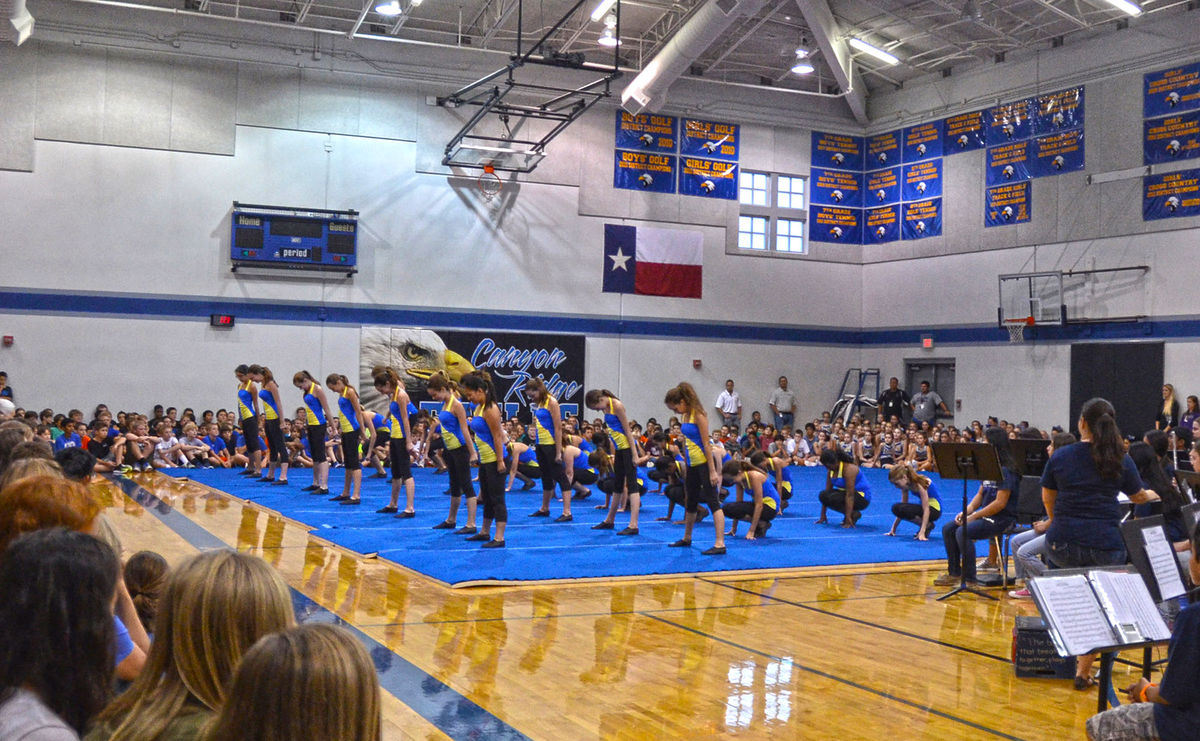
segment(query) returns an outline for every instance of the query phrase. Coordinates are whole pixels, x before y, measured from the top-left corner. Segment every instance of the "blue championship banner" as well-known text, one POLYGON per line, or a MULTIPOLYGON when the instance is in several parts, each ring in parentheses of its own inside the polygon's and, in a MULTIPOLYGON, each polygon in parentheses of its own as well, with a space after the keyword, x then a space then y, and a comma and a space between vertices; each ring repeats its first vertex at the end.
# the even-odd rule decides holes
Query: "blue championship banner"
POLYGON ((1085 169, 1084 131, 1079 129, 1038 137, 1030 142, 1031 150, 1030 172, 1033 178, 1057 175, 1066 172, 1085 169))
POLYGON ((1145 118, 1157 117, 1200 108, 1200 61, 1190 65, 1148 73, 1144 77, 1144 92, 1143 105, 1145 118))
POLYGON ((811 154, 811 162, 812 166, 858 171, 863 171, 863 157, 864 141, 862 137, 814 131, 812 135, 811 154))
POLYGON ((986 146, 985 123, 985 112, 980 110, 949 117, 943 120, 943 154, 948 155, 960 152, 977 150, 986 146))
POLYGON ((680 156, 690 156, 734 162, 738 161, 740 126, 733 124, 698 120, 685 118, 682 122, 682 135, 680 147, 680 156))
POLYGON ((866 155, 865 167, 870 168, 884 167, 901 163, 900 144, 902 132, 898 130, 865 138, 866 155))
POLYGON ((1144 177, 1143 210, 1143 219, 1147 221, 1200 215, 1200 170, 1194 169, 1144 177))
POLYGON ((989 147, 1026 139, 1030 137, 1032 130, 1030 119, 1030 110, 1033 104, 1028 98, 1015 102, 998 106, 987 110, 985 117, 986 141, 989 147))
POLYGON ((862 206, 862 181, 863 175, 859 173, 813 167, 810 176, 811 203, 827 205, 838 205, 856 208, 862 206))
POLYGON ((1033 127, 1036 134, 1049 134, 1071 129, 1081 128, 1084 124, 1084 88, 1081 86, 1038 96, 1033 99, 1035 107, 1034 112, 1033 127))
POLYGON ((618 109, 616 117, 615 147, 619 149, 674 153, 677 144, 678 130, 678 119, 673 116, 650 114, 631 114, 618 109))
POLYGON ((1200 157, 1200 111, 1181 115, 1144 121, 1143 147, 1144 151, 1144 165, 1200 157))
POLYGON ((906 127, 903 131, 903 140, 902 144, 903 156, 903 161, 907 163, 942 155, 942 145, 943 131, 942 120, 906 127))
POLYGON ((861 223, 862 211, 858 209, 838 207, 813 205, 810 209, 810 224, 809 239, 813 241, 855 244, 862 244, 861 223))
POLYGON ((644 190, 661 193, 674 193, 676 188, 676 158, 670 155, 617 150, 614 155, 614 188, 644 190))
POLYGON ((942 159, 938 158, 905 165, 903 169, 903 184, 902 189, 904 201, 913 201, 942 195, 942 159))
POLYGON ((879 244, 900 240, 900 206, 893 205, 876 208, 870 208, 863 210, 864 222, 863 241, 864 245, 879 244))
POLYGON ((942 203, 941 197, 928 200, 902 204, 903 215, 902 232, 903 239, 910 240, 941 235, 942 227, 941 207, 942 203))
POLYGON ((688 157, 680 157, 679 194, 733 200, 738 198, 738 165, 732 163, 688 157))
POLYGON ((1026 222, 1030 221, 1032 212, 1031 195, 1032 184, 1029 180, 986 189, 985 206, 985 228, 1026 222))
POLYGON ((901 198, 901 191, 900 187, 902 168, 894 167, 889 169, 870 171, 865 174, 865 191, 863 201, 865 206, 889 204, 899 202, 901 198))
POLYGON ((1029 141, 1022 141, 988 148, 986 154, 986 184, 990 186, 1030 179, 1029 162, 1029 141))

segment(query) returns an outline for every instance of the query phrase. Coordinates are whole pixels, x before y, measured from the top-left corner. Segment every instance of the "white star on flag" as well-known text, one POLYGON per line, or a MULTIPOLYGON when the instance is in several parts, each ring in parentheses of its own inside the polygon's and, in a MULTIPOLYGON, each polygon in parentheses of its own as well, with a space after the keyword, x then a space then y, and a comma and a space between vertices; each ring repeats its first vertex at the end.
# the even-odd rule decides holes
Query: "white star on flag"
POLYGON ((613 263, 613 270, 628 270, 626 264, 629 259, 631 259, 632 255, 624 255, 622 250, 619 248, 615 254, 609 256, 613 263))

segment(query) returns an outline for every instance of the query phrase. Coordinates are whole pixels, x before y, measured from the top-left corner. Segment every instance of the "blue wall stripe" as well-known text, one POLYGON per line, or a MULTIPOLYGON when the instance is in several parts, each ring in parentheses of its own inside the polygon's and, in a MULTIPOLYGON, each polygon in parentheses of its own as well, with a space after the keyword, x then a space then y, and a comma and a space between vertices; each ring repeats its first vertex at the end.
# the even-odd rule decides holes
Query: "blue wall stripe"
MULTIPOLYGON (((992 324, 869 329, 716 322, 691 322, 645 318, 622 319, 608 316, 453 310, 353 304, 323 304, 231 298, 171 298, 120 293, 10 290, 0 290, 0 311, 40 314, 153 317, 202 320, 215 313, 231 314, 241 320, 303 324, 419 326, 440 329, 462 329, 562 333, 764 343, 856 347, 919 346, 923 335, 932 335, 935 344, 970 345, 1007 343, 1007 331, 992 324)), ((1052 343, 1105 340, 1200 339, 1200 316, 1150 318, 1137 322, 1100 322, 1059 327, 1042 326, 1026 330, 1027 339, 1052 343)))
MULTIPOLYGON (((359 629, 295 589, 291 589, 297 621, 304 623, 317 622, 335 624, 351 631, 366 647, 374 662, 381 686, 452 739, 499 739, 503 741, 529 741, 528 737, 438 679, 400 656, 359 629)), ((232 547, 129 478, 114 476, 110 479, 126 494, 199 551, 232 547)))

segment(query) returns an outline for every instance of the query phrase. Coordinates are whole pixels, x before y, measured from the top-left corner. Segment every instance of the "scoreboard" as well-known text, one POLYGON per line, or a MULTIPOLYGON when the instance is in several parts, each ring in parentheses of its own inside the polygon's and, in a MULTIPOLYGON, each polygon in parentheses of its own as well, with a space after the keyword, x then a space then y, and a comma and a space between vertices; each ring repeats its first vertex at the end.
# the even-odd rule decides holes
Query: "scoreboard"
POLYGON ((358 211, 343 211, 244 204, 235 201, 233 205, 230 255, 233 271, 245 267, 341 272, 349 276, 357 272, 358 211))

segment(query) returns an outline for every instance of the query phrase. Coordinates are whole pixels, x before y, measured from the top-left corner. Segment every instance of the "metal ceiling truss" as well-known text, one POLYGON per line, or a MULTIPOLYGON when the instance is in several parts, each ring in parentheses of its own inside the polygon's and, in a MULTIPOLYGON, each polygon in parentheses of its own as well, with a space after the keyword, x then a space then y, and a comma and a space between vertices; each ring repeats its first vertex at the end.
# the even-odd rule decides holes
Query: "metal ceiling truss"
MULTIPOLYGON (((611 66, 587 63, 582 56, 550 52, 545 45, 588 0, 578 0, 558 21, 527 49, 523 49, 524 0, 515 0, 500 16, 518 12, 516 50, 508 65, 436 101, 441 107, 477 106, 476 110, 445 146, 442 165, 515 172, 530 172, 536 167, 547 145, 572 123, 599 101, 611 95, 611 82, 621 76, 618 46, 614 47, 611 66), (577 87, 524 82, 517 79, 517 72, 527 64, 532 64, 602 72, 601 76, 577 87), (544 122, 550 127, 538 138, 519 138, 510 124, 514 118, 518 120, 517 131, 529 122, 544 122), (498 153, 494 159, 465 160, 456 156, 460 149, 492 150, 498 153), (506 98, 513 93, 519 93, 518 97, 538 99, 532 104, 511 102, 506 98), (482 132, 495 130, 497 122, 506 134, 502 137, 482 132), (515 156, 510 159, 503 156, 504 152, 528 157, 515 156)), ((621 0, 616 0, 613 12, 616 18, 615 36, 620 39, 621 0)), ((503 23, 502 19, 491 26, 493 31, 503 23)))

